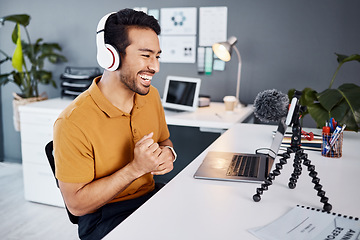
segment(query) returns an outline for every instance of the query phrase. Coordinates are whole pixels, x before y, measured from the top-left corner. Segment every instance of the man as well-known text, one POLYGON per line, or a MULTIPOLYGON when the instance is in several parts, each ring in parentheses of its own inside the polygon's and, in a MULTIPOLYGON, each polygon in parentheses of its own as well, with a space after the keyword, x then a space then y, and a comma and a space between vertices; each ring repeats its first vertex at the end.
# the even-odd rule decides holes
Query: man
POLYGON ((159 71, 159 59, 161 51, 158 38, 160 27, 154 17, 127 8, 109 16, 104 24, 105 43, 113 46, 119 55, 120 61, 119 67, 113 71, 105 70, 102 76, 95 78, 89 89, 80 95, 64 110, 55 123, 54 128, 54 150, 56 166, 56 176, 59 181, 59 186, 68 209, 74 216, 80 216, 78 225, 80 239, 100 239, 115 227, 155 193, 155 184, 152 175, 160 175, 170 172, 173 168, 173 162, 176 157, 165 120, 164 113, 158 92, 151 84, 152 77, 159 71))

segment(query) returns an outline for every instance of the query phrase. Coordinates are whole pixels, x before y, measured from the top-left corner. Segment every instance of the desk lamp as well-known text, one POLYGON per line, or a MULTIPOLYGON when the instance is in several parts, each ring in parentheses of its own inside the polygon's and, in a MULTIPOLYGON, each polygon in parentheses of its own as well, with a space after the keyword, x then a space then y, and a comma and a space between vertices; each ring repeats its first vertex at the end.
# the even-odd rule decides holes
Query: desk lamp
POLYGON ((237 41, 237 37, 231 36, 226 42, 222 42, 216 43, 212 45, 212 48, 216 56, 222 60, 226 62, 231 61, 232 49, 234 49, 238 57, 238 62, 239 60, 238 67, 237 80, 236 95, 236 99, 240 102, 239 98, 240 82, 241 71, 242 63, 241 57, 239 51, 235 45, 237 41))

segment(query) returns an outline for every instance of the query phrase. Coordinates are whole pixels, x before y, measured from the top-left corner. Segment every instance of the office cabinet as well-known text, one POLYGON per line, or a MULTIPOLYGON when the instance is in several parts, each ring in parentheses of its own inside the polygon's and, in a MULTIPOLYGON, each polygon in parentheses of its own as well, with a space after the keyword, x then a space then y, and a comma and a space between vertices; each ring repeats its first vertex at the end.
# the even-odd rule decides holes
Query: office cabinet
POLYGON ((57 206, 64 206, 63 200, 59 189, 57 188, 55 179, 45 153, 45 146, 53 137, 53 125, 58 116, 65 107, 70 104, 71 100, 61 99, 53 99, 34 103, 19 107, 21 135, 21 143, 24 185, 24 189, 25 199, 30 201, 57 206))

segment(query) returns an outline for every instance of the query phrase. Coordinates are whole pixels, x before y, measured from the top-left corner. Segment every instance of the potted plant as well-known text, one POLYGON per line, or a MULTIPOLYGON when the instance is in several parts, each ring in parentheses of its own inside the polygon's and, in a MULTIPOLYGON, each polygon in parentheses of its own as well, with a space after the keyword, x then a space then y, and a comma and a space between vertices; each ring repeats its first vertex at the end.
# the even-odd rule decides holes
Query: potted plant
MULTIPOLYGON (((358 132, 360 124, 360 88, 358 85, 351 83, 344 83, 336 89, 332 88, 335 78, 341 67, 345 62, 356 61, 360 62, 360 54, 355 54, 348 56, 334 53, 337 55, 337 60, 339 64, 331 80, 329 87, 325 90, 319 93, 310 88, 304 88, 300 101, 300 105, 308 107, 304 114, 305 115, 309 113, 316 123, 319 128, 323 127, 328 120, 333 116, 341 125, 346 124, 346 129, 358 132)), ((294 93, 295 89, 290 89, 288 93, 290 100, 294 93)))
POLYGON ((0 75, 0 85, 4 85, 10 82, 14 83, 19 87, 20 93, 14 93, 14 99, 13 103, 14 109, 14 119, 15 129, 19 132, 19 125, 17 107, 28 103, 45 99, 48 97, 39 95, 38 84, 50 84, 56 88, 56 83, 53 79, 51 72, 44 69, 45 60, 47 60, 51 63, 55 64, 61 62, 66 62, 67 60, 64 56, 58 53, 62 50, 59 44, 55 43, 45 43, 41 37, 34 42, 32 42, 27 28, 30 22, 30 16, 26 14, 19 14, 17 15, 11 15, 0 18, 0 22, 3 26, 6 21, 14 22, 15 26, 11 36, 12 40, 15 45, 15 49, 12 56, 9 55, 4 51, 0 49, 1 56, 0 64, 9 63, 11 62, 13 69, 11 72, 0 75), (21 38, 20 25, 25 29, 26 41, 21 38))

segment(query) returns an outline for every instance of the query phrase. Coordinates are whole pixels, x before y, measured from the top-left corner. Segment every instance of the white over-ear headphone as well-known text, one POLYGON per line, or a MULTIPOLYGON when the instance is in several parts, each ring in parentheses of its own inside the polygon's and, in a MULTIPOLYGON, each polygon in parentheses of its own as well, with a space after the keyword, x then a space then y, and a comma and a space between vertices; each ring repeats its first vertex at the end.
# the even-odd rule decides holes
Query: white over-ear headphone
POLYGON ((96 42, 97 46, 97 60, 99 65, 103 68, 110 71, 114 71, 117 70, 120 65, 120 56, 118 52, 115 47, 109 44, 105 44, 105 25, 108 18, 111 14, 115 13, 115 11, 104 16, 99 22, 97 28, 96 42))

